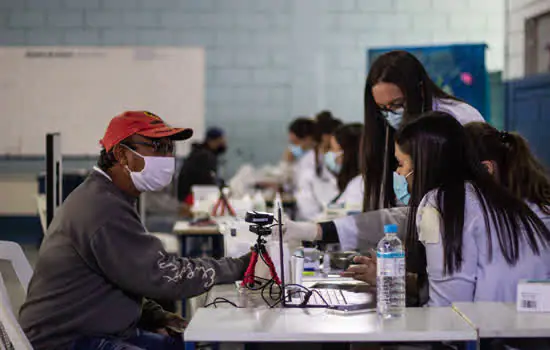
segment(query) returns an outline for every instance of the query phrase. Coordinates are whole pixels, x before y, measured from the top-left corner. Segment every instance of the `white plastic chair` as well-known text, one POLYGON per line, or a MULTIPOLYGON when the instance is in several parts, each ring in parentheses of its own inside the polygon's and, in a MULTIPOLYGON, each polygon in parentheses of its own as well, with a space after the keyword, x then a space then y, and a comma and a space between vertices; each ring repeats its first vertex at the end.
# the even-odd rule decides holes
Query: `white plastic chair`
MULTIPOLYGON (((1 325, 4 329, 8 339, 14 349, 29 350, 33 349, 29 341, 20 326, 13 312, 12 308, 4 282, 4 281, 0 273, 0 321, 1 325)), ((7 349, 8 344, 0 344, 0 346, 4 345, 7 349)))
POLYGON ((20 245, 14 242, 6 241, 0 241, 0 260, 7 260, 11 263, 16 274, 24 290, 25 294, 27 293, 29 283, 33 273, 33 270, 23 250, 20 245))

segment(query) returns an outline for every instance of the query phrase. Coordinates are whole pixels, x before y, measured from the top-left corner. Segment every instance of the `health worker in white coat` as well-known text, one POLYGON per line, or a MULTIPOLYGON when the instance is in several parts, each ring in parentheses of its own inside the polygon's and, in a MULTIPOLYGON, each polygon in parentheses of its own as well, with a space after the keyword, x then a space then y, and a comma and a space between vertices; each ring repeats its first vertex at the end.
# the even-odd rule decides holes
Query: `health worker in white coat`
POLYGON ((335 130, 330 140, 330 149, 325 155, 325 164, 330 171, 336 174, 337 182, 339 193, 330 203, 344 205, 348 208, 359 207, 363 202, 363 195, 364 193, 362 177, 359 165, 359 154, 363 125, 360 123, 353 123, 344 125, 335 130))
POLYGON ((399 164, 395 158, 394 134, 403 122, 417 119, 421 113, 432 110, 446 112, 463 124, 476 121, 484 122, 483 117, 475 108, 443 91, 431 80, 421 62, 413 55, 404 51, 392 51, 378 57, 372 64, 366 82, 364 93, 365 114, 362 153, 362 160, 365 189, 364 200, 364 213, 346 217, 319 224, 287 222, 286 235, 288 240, 320 240, 328 242, 339 242, 343 249, 367 249, 375 246, 383 234, 384 224, 397 224, 399 228, 398 234, 403 237, 406 230, 408 197, 406 176, 393 173, 399 164))
POLYGON ((315 123, 313 119, 305 117, 300 117, 292 121, 288 128, 288 140, 289 144, 283 155, 283 159, 282 163, 290 170, 290 176, 292 179, 292 185, 295 189, 298 181, 299 174, 307 169, 312 169, 315 165, 315 160, 314 149, 316 144, 315 139, 315 123))
POLYGON ((314 135, 315 145, 312 156, 312 160, 307 163, 308 165, 313 163, 313 167, 302 168, 297 175, 296 187, 294 192, 297 208, 297 216, 298 220, 314 221, 321 217, 325 207, 339 194, 336 175, 326 167, 325 160, 325 154, 329 151, 332 134, 343 123, 338 119, 333 117, 331 111, 321 111, 315 118, 315 131, 314 135))

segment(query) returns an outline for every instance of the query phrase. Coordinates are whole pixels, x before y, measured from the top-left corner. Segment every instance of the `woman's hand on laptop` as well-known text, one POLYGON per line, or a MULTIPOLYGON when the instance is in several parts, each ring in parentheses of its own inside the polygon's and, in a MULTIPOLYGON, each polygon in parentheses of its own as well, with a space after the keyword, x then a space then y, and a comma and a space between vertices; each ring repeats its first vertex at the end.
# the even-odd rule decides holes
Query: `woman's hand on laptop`
POLYGON ((365 282, 371 285, 376 285, 376 280, 377 268, 376 259, 364 256, 356 256, 353 260, 355 265, 351 265, 348 269, 341 274, 344 277, 350 277, 355 279, 361 281, 365 282))

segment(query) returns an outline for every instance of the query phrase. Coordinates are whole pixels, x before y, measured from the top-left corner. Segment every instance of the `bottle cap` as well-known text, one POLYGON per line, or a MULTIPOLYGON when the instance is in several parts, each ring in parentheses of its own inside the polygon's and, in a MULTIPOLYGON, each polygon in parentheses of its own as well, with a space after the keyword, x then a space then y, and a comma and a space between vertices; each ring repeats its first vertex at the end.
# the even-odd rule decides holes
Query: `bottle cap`
POLYGON ((384 233, 397 233, 398 229, 398 226, 395 224, 388 224, 384 226, 384 233))

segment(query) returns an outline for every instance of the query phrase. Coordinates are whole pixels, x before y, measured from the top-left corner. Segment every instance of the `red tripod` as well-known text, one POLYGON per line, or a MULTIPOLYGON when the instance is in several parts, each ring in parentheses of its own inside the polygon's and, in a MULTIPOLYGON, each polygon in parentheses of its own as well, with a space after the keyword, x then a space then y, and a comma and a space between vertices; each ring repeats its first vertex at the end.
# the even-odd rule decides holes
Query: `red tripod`
POLYGON ((241 286, 245 287, 250 286, 254 286, 255 280, 255 268, 258 261, 258 257, 262 258, 262 261, 268 266, 271 276, 273 280, 277 285, 281 285, 281 281, 277 274, 275 267, 272 260, 269 255, 265 246, 265 240, 260 236, 258 236, 258 240, 254 247, 251 257, 250 262, 244 276, 241 286))

